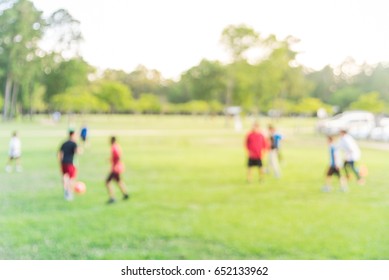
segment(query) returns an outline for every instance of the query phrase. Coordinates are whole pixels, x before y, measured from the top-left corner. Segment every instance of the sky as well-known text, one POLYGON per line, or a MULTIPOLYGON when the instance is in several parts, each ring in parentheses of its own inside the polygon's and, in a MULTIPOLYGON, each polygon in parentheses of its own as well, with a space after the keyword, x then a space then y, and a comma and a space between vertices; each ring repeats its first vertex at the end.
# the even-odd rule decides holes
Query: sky
POLYGON ((289 35, 299 38, 300 42, 295 47, 299 54, 297 60, 300 64, 318 70, 327 65, 337 66, 348 57, 353 57, 357 63, 368 63, 389 62, 389 20, 386 1, 380 0, 236 0, 55 0, 32 0, 36 7, 47 15, 61 8, 65 8, 80 22, 84 41, 81 46, 81 55, 92 65, 101 69, 121 69, 131 73, 140 63, 150 69, 158 69, 165 78, 178 78, 181 73, 196 65, 203 59, 228 61, 228 55, 220 42, 221 33, 227 25, 246 24, 264 36, 274 33, 280 40, 289 35))

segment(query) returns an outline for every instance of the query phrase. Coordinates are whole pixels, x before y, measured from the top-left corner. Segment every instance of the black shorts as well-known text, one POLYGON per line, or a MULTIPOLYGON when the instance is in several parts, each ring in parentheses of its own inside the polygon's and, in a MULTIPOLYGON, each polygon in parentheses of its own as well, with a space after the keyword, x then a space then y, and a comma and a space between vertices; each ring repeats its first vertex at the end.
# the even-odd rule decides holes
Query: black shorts
POLYGON ((327 172, 327 176, 337 175, 335 176, 340 177, 340 172, 339 168, 331 166, 328 170, 327 172))
POLYGON ((85 142, 86 140, 86 136, 81 136, 82 141, 85 142))
POLYGON ((9 159, 12 160, 16 160, 21 158, 21 156, 9 156, 9 159))
POLYGON ((121 181, 120 180, 120 175, 119 173, 111 172, 108 176, 106 180, 107 184, 108 183, 113 180, 117 182, 121 181))
POLYGON ((248 161, 248 167, 252 167, 256 166, 258 167, 262 167, 262 163, 261 159, 253 159, 249 158, 248 161))

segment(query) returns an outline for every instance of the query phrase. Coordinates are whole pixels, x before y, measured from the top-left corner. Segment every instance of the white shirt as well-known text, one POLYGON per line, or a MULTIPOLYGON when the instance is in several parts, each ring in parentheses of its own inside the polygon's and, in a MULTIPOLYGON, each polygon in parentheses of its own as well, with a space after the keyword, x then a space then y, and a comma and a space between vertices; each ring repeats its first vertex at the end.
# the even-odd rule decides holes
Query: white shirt
POLYGON ((20 157, 21 153, 21 144, 20 139, 14 136, 14 137, 11 138, 9 145, 9 155, 12 157, 20 157))
POLYGON ((356 142, 353 137, 347 134, 345 134, 339 141, 338 147, 344 152, 344 157, 346 161, 357 161, 359 160, 361 156, 361 152, 356 142))

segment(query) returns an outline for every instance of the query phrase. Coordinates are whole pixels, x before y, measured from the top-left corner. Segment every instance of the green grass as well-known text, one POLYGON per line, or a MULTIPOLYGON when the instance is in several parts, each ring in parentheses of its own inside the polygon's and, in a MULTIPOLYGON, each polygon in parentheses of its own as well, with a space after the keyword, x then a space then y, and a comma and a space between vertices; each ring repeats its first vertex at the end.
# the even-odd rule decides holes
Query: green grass
POLYGON ((7 146, 11 132, 14 128, 20 132, 23 146, 23 173, 0 173, 0 259, 7 259, 389 259, 389 190, 387 182, 388 151, 369 148, 363 148, 363 158, 370 171, 367 183, 364 187, 351 182, 349 193, 334 192, 324 193, 320 192, 328 159, 325 139, 313 134, 314 121, 294 119, 280 120, 278 124, 287 137, 284 143, 283 179, 277 180, 268 175, 263 183, 245 183, 246 161, 243 140, 250 123, 249 119, 244 121, 245 132, 237 133, 227 127, 224 118, 139 116, 95 116, 68 120, 78 128, 84 120, 89 123, 91 138, 90 147, 78 159, 80 180, 86 183, 88 192, 69 203, 63 201, 59 169, 55 152, 66 137, 67 119, 57 126, 41 119, 31 122, 0 124, 0 153, 6 162, 7 146), (113 134, 117 135, 124 152, 126 168, 125 180, 132 195, 130 201, 120 201, 114 205, 104 205, 107 198, 104 181, 109 169, 109 152, 108 137, 113 134))

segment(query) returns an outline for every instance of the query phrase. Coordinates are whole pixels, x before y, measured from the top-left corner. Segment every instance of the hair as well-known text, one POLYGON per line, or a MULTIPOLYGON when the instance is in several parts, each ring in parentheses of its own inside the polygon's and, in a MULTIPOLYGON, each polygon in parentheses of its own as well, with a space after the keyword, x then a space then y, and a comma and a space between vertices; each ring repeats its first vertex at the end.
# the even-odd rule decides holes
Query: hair
POLYGON ((333 141, 334 137, 330 135, 328 137, 327 135, 327 139, 330 141, 333 141))
POLYGON ((117 137, 113 136, 111 138, 111 144, 115 143, 116 142, 116 138, 117 137))
POLYGON ((272 130, 276 128, 271 124, 269 124, 268 127, 269 130, 272 130))
POLYGON ((70 130, 69 133, 69 137, 72 137, 74 134, 75 133, 74 130, 70 130))
POLYGON ((17 135, 17 131, 14 131, 12 134, 12 136, 16 137, 17 135))

